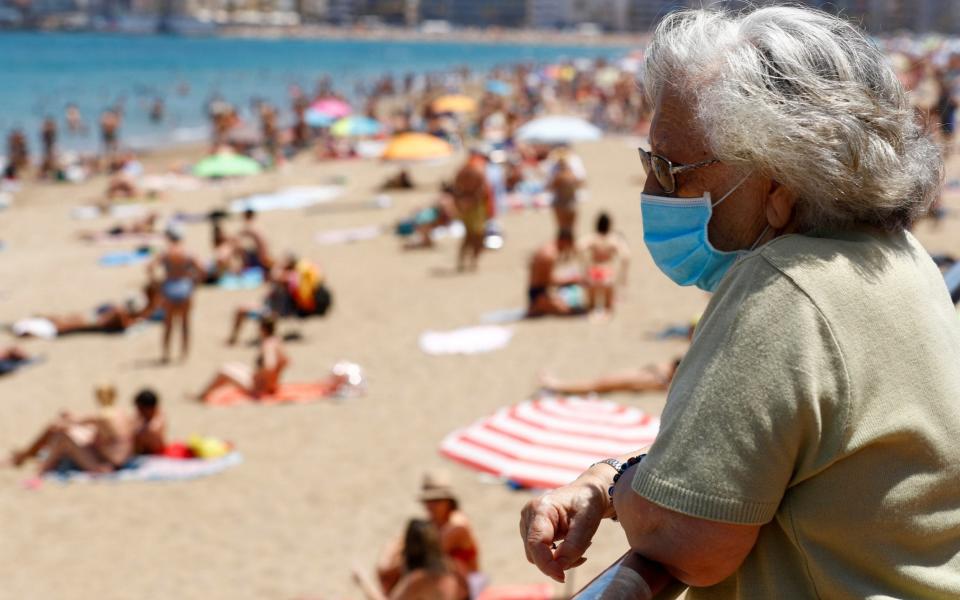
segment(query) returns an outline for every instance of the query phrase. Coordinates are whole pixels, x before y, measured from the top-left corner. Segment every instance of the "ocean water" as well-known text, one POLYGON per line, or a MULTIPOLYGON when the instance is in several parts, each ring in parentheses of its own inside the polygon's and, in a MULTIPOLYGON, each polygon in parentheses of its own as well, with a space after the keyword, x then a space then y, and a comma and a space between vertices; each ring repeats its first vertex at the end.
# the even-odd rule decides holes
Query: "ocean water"
POLYGON ((321 76, 330 76, 339 92, 350 93, 358 80, 369 80, 383 73, 423 72, 465 65, 481 71, 500 65, 524 61, 544 63, 564 58, 618 57, 630 49, 569 46, 339 40, 277 40, 218 38, 143 37, 95 34, 0 33, 0 133, 4 135, 14 127, 27 131, 33 153, 39 146, 39 125, 48 114, 60 123, 60 147, 67 149, 94 149, 98 144, 98 120, 103 109, 120 102, 126 111, 120 139, 126 146, 141 148, 202 140, 207 137, 206 102, 217 93, 249 114, 253 98, 268 99, 285 111, 289 105, 288 88, 295 83, 311 94, 321 76), (69 102, 78 105, 89 129, 86 134, 68 135, 64 122, 64 109, 69 102), (153 125, 147 115, 155 97, 163 97, 166 107, 166 121, 153 125))

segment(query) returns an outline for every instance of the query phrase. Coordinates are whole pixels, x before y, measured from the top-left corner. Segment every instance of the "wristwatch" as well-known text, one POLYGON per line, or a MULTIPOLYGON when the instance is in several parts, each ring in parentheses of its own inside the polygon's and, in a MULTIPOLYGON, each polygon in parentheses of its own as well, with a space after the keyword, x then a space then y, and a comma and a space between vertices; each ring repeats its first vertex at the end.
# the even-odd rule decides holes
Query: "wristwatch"
POLYGON ((608 465, 613 468, 615 472, 620 473, 624 463, 616 458, 608 458, 592 464, 590 468, 602 464, 608 465))

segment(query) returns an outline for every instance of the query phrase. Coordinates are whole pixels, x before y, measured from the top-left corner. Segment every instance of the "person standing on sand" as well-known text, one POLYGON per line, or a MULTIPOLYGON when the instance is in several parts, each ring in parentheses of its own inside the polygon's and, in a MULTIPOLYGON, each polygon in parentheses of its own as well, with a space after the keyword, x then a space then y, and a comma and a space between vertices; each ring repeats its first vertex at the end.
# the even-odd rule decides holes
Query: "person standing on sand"
POLYGON ((155 257, 147 266, 148 281, 160 284, 160 306, 164 312, 164 326, 161 362, 168 363, 170 359, 170 346, 173 330, 178 320, 181 328, 181 360, 185 359, 189 350, 190 328, 190 316, 192 305, 192 297, 195 287, 203 282, 205 271, 195 257, 186 250, 182 242, 182 235, 178 228, 170 227, 166 232, 168 243, 167 249, 155 257), (162 267, 164 275, 162 280, 157 277, 157 271, 162 267))
POLYGON ((557 163, 553 176, 548 185, 549 190, 553 196, 552 207, 556 220, 558 230, 575 230, 577 212, 578 192, 582 184, 575 174, 569 163, 561 158, 557 163))
POLYGON ((620 235, 612 232, 612 222, 609 215, 604 212, 598 216, 596 224, 596 233, 585 241, 579 251, 586 265, 587 287, 589 308, 602 314, 612 314, 615 301, 616 286, 626 286, 629 263, 629 248, 620 235))
POLYGON ((453 200, 465 229, 465 234, 458 254, 457 265, 457 272, 476 270, 479 257, 483 250, 486 231, 486 225, 489 218, 490 191, 483 168, 473 157, 460 169, 455 178, 453 186, 453 200))
POLYGON ((11 132, 8 137, 7 163, 3 177, 10 179, 17 179, 20 175, 29 165, 29 154, 26 137, 21 130, 18 129, 11 132))

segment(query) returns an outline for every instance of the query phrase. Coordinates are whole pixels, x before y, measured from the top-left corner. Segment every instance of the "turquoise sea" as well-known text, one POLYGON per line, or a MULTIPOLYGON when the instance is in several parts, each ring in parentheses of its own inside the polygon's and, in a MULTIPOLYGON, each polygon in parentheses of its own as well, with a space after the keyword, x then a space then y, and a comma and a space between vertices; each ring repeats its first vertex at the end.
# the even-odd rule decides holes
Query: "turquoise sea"
POLYGON ((310 94, 321 76, 329 75, 340 92, 349 94, 360 80, 370 80, 388 71, 398 75, 467 65, 476 70, 486 70, 499 65, 518 62, 545 63, 567 58, 604 56, 614 58, 626 52, 627 48, 498 44, 332 40, 142 37, 96 34, 0 33, 0 134, 17 127, 27 130, 33 151, 39 146, 39 126, 44 117, 51 114, 62 124, 65 105, 75 102, 91 130, 85 135, 67 136, 65 126, 61 127, 61 147, 79 149, 97 147, 96 124, 102 110, 120 101, 126 113, 121 135, 125 144, 138 148, 194 141, 206 138, 205 103, 215 93, 246 110, 254 98, 268 99, 287 110, 289 85, 297 84, 310 94), (168 119, 159 125, 149 123, 148 108, 157 96, 164 98, 168 119))

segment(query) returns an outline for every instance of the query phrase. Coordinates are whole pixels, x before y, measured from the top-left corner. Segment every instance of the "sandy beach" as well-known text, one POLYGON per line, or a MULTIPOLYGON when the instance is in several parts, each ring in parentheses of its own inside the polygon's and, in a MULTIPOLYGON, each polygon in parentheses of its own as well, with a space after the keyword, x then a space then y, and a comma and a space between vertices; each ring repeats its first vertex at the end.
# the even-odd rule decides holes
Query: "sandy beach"
MULTIPOLYGON (((174 439, 200 432, 233 441, 246 462, 217 476, 190 482, 44 485, 36 491, 23 488, 28 470, 0 470, 0 597, 23 599, 360 598, 349 577, 353 564, 370 571, 381 547, 421 510, 415 500, 423 470, 440 466, 448 469, 481 541, 481 564, 493 584, 537 583, 546 580, 524 558, 516 527, 520 508, 531 497, 439 457, 436 447, 445 434, 501 407, 527 399, 535 390, 537 372, 545 368, 567 377, 579 377, 671 359, 684 351, 683 341, 654 341, 653 332, 688 321, 707 305, 706 293, 676 286, 659 273, 643 247, 639 199, 643 174, 631 138, 611 138, 576 147, 588 170, 589 201, 581 205, 578 233, 587 234, 599 210, 608 210, 633 251, 629 285, 613 320, 599 323, 584 319, 527 321, 517 324, 508 348, 475 356, 428 357, 416 347, 420 332, 478 324, 484 312, 524 305, 528 255, 552 235, 554 224, 550 212, 522 212, 503 216, 506 246, 483 256, 478 274, 457 275, 453 270, 456 241, 444 240, 435 251, 402 252, 392 235, 347 245, 320 246, 312 238, 321 230, 390 223, 432 198, 441 178, 449 177, 459 162, 413 168, 417 191, 391 192, 392 206, 386 209, 293 211, 262 214, 261 223, 276 248, 293 250, 323 266, 335 298, 333 311, 326 318, 283 322, 280 331, 299 330, 304 338, 287 346, 293 362, 285 379, 301 382, 321 377, 336 360, 347 359, 363 365, 370 383, 365 397, 297 406, 213 408, 187 401, 224 361, 252 362, 254 349, 244 343, 231 349, 224 346, 234 306, 263 294, 203 288, 195 299, 193 352, 186 363, 159 367, 160 326, 152 325, 121 336, 80 336, 50 341, 26 341, 23 346, 46 361, 0 381, 0 448, 22 444, 62 408, 81 413, 92 408, 91 386, 102 379, 116 382, 125 403, 143 385, 160 392, 174 439)), ((102 177, 80 185, 28 184, 0 219, 0 323, 35 313, 82 311, 135 292, 145 277, 141 266, 108 269, 96 266, 103 247, 83 245, 73 237, 76 229, 109 227, 113 220, 73 221, 69 209, 97 198, 106 185, 102 177)), ((179 210, 204 211, 245 193, 347 178, 342 204, 373 199, 376 186, 396 168, 374 161, 317 162, 305 155, 279 171, 222 186, 172 194, 151 207, 167 215, 179 210)), ((618 526, 605 522, 574 582, 582 585, 627 548, 618 526)), ((955 252, 960 225, 954 209, 936 228, 923 222, 916 233, 931 252, 955 252)), ((655 414, 662 410, 665 394, 615 395, 610 398, 655 414)), ((204 259, 209 256, 209 227, 194 224, 186 229, 189 246, 204 259)), ((146 164, 160 169, 174 157, 156 154, 146 164)))

